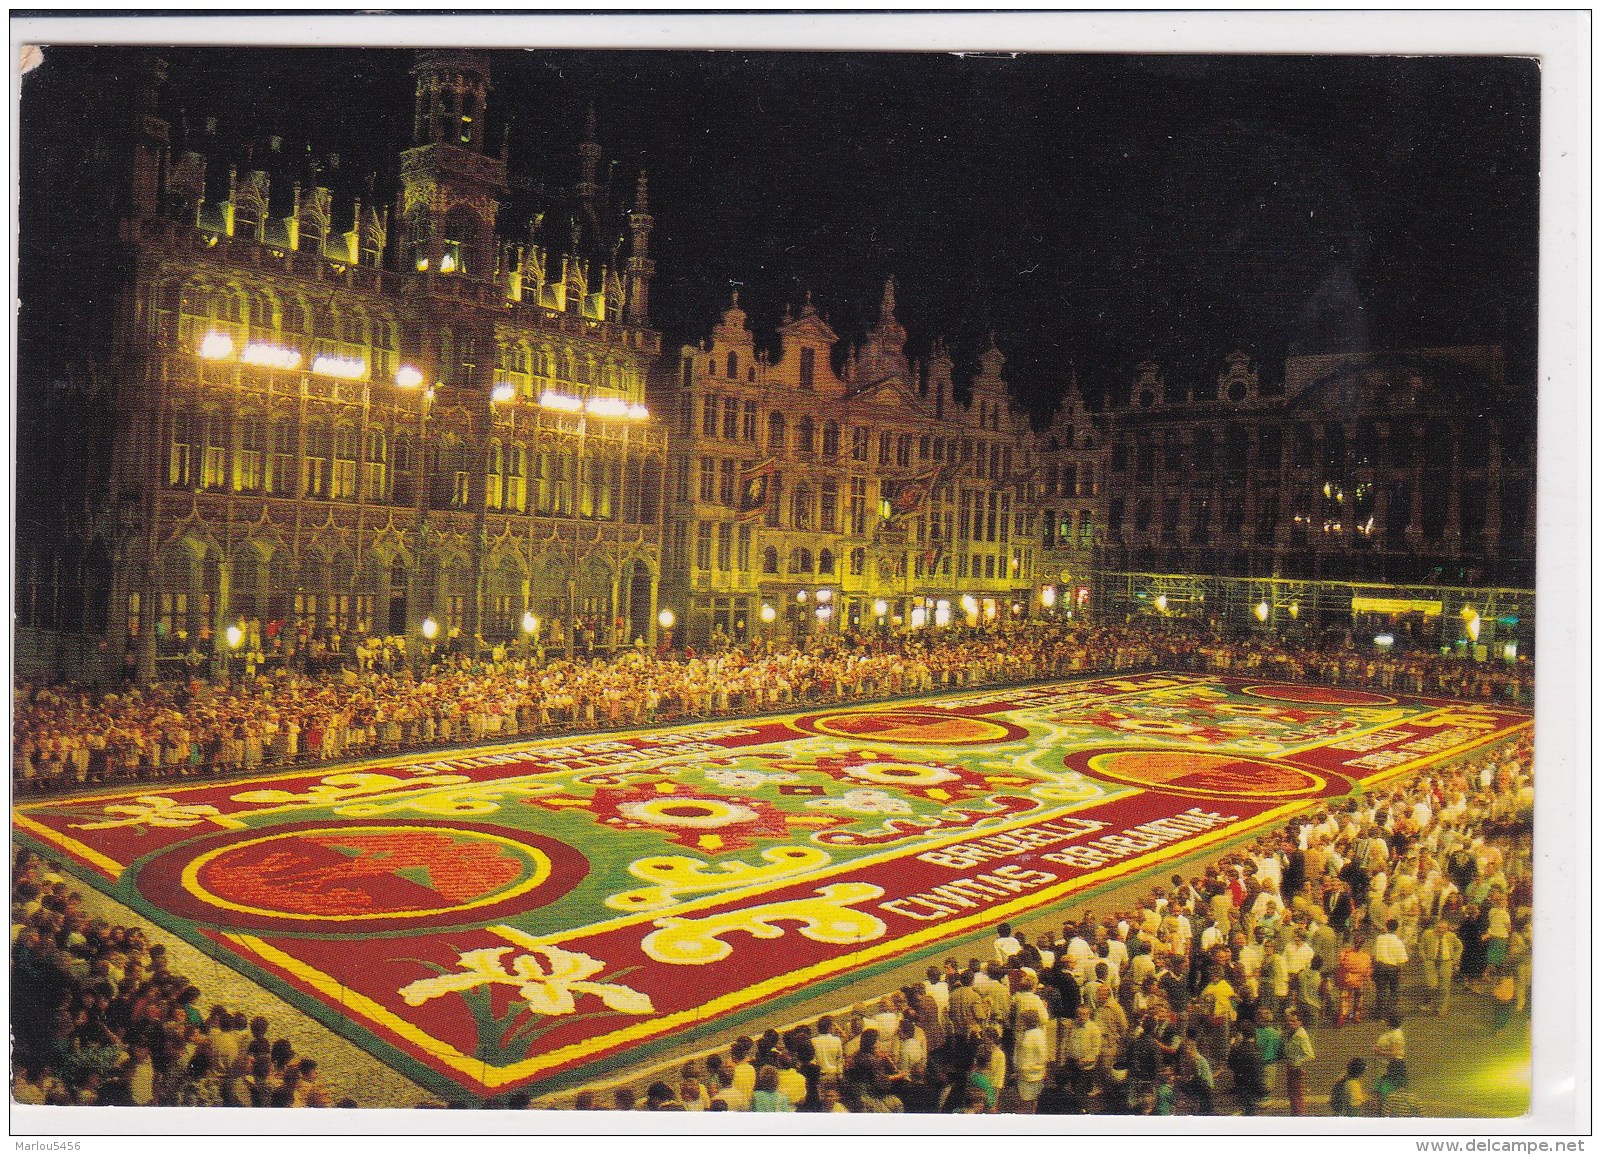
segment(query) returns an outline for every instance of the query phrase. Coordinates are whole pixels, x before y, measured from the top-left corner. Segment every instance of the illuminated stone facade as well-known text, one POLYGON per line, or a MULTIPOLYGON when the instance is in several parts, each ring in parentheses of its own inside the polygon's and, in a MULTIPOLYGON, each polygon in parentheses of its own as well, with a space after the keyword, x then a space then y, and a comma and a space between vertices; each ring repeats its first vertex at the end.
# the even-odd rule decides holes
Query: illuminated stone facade
POLYGON ((671 429, 663 599, 677 608, 684 636, 698 644, 714 637, 784 640, 843 630, 910 629, 1067 609, 1080 582, 1085 586, 1100 517, 1095 438, 1073 402, 1064 406, 1050 435, 1037 436, 1007 394, 1001 352, 993 345, 982 355, 965 404, 955 400, 952 356, 935 340, 926 369, 908 361, 892 280, 885 288, 877 323, 836 372, 834 352, 840 340, 809 298, 798 314, 787 315, 777 330, 781 351, 775 361, 760 350, 736 298, 707 341, 683 349, 675 372, 668 368, 658 406, 671 429), (765 502, 751 509, 750 482, 765 479, 765 502), (1077 420, 1079 441, 1061 436, 1077 420))
POLYGON ((1521 608, 1504 626, 1532 627, 1535 531, 1535 412, 1527 393, 1509 392, 1501 350, 1490 346, 1289 357, 1278 382, 1268 382, 1245 353, 1230 355, 1215 378, 1192 385, 1166 379, 1156 363, 1144 362, 1104 414, 1109 445, 1107 529, 1102 575, 1129 575, 1101 582, 1109 613, 1150 613, 1155 596, 1165 597, 1165 613, 1298 630, 1323 626, 1404 627, 1420 641, 1458 642, 1455 606, 1483 609, 1490 593, 1521 608), (1229 605, 1202 606, 1167 574, 1245 579, 1229 605), (1353 613, 1353 599, 1388 610, 1353 613), (1428 612, 1393 609, 1404 602, 1428 607, 1428 612))
POLYGON ((484 643, 587 651, 654 640, 666 438, 645 407, 645 377, 661 346, 646 317, 652 221, 642 174, 626 214, 599 205, 593 127, 580 151, 571 252, 550 252, 531 231, 513 242, 499 217, 507 192, 506 156, 486 143, 488 62, 481 54, 430 51, 418 55, 413 143, 401 156, 396 204, 341 203, 324 187, 275 188, 270 171, 229 169, 224 195, 208 197, 208 158, 167 149, 168 124, 147 113, 135 143, 133 198, 120 232, 130 274, 118 323, 112 574, 106 637, 146 674, 241 649, 278 655, 375 636, 403 636, 413 657, 432 646, 484 643), (628 234, 627 256, 587 257, 583 241, 604 226, 628 234))

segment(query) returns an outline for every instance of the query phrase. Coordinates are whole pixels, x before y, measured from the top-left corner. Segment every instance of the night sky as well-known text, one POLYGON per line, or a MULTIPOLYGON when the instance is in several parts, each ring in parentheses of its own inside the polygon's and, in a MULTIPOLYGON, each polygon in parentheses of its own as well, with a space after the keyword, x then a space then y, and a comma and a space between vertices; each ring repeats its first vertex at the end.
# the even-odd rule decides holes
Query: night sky
MULTIPOLYGON (((1506 343, 1517 384, 1534 389, 1540 75, 1533 60, 1065 55, 977 57, 947 54, 553 51, 495 53, 489 140, 509 125, 513 179, 521 184, 573 181, 586 106, 595 105, 603 154, 620 193, 649 170, 658 272, 651 311, 671 347, 707 334, 736 286, 759 339, 768 340, 787 303, 799 305, 808 289, 846 342, 858 342, 876 314, 884 279, 894 274, 911 356, 924 357, 932 336, 948 337, 964 379, 994 330, 1019 398, 1041 412, 1073 371, 1093 401, 1147 354, 1181 379, 1215 373, 1220 357, 1239 346, 1255 354, 1270 377, 1286 353, 1462 343, 1506 343)), ((170 49, 169 110, 247 133, 270 133, 340 154, 343 183, 359 188, 368 172, 386 199, 411 128, 410 51, 170 49)), ((45 71, 84 66, 90 54, 47 49, 45 71)), ((24 85, 24 161, 30 121, 27 91, 24 85)))

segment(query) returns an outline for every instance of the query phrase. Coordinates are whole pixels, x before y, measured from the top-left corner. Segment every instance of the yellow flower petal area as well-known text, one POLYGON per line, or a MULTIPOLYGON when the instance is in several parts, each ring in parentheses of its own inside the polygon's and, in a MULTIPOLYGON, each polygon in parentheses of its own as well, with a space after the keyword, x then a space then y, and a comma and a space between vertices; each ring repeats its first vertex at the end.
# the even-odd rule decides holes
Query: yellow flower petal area
POLYGON ((1183 735, 1194 732, 1197 727, 1188 723, 1158 719, 1144 719, 1133 718, 1116 721, 1115 726, 1120 730, 1143 733, 1183 735))
POLYGON ((1285 711, 1283 707, 1273 706, 1251 703, 1220 702, 1210 707, 1213 712, 1220 714, 1232 714, 1270 717, 1280 715, 1285 711))
POLYGON ((481 817, 498 812, 503 800, 542 797, 564 789, 559 783, 523 780, 472 782, 404 793, 391 797, 352 802, 337 809, 335 813, 347 817, 376 817, 399 813, 413 813, 445 817, 481 817))
POLYGON ((354 798, 382 794, 404 789, 462 784, 471 781, 467 775, 443 774, 422 777, 402 778, 380 773, 353 772, 325 776, 304 794, 281 790, 252 790, 233 795, 230 801, 274 805, 332 805, 354 798))
POLYGON ((748 807, 720 799, 675 797, 665 797, 641 802, 630 802, 618 806, 618 812, 628 818, 653 825, 690 829, 716 829, 735 824, 757 821, 759 815, 748 807))
POLYGON ((139 795, 130 803, 107 805, 104 809, 107 819, 95 822, 70 824, 73 829, 94 830, 143 825, 165 828, 185 828, 197 825, 219 814, 215 807, 204 804, 181 804, 169 797, 156 795, 139 795), (123 815, 116 819, 110 815, 123 815))
POLYGON ((733 947, 720 937, 740 930, 757 939, 779 939, 786 932, 774 923, 785 921, 800 921, 799 933, 812 940, 832 944, 864 943, 882 937, 887 926, 875 916, 851 909, 852 904, 878 899, 884 893, 881 887, 864 883, 841 883, 821 887, 816 897, 766 904, 739 910, 723 912, 699 919, 669 917, 655 920, 656 929, 640 943, 645 953, 656 961, 678 965, 703 965, 723 960, 733 954, 733 947))
MULTIPOLYGON (((462 971, 415 981, 398 991, 407 1005, 416 1006, 442 995, 467 991, 483 985, 514 985, 531 1012, 544 1015, 565 1015, 576 1011, 576 995, 588 994, 600 998, 609 1009, 631 1014, 647 1014, 655 1012, 648 996, 625 986, 587 981, 605 968, 605 964, 586 954, 540 943, 518 933, 526 952, 515 957, 508 972, 503 960, 513 947, 481 948, 459 954, 458 964, 462 971)), ((503 938, 513 928, 497 927, 503 938)))
POLYGON ((653 856, 635 861, 627 868, 630 874, 653 885, 609 896, 604 905, 615 910, 642 912, 673 906, 686 894, 723 890, 772 881, 827 865, 832 859, 827 852, 815 848, 793 846, 768 848, 760 854, 768 865, 762 866, 733 861, 712 864, 685 856, 653 856))
POLYGON ((1078 802, 1099 796, 1105 792, 1103 787, 1093 781, 1082 779, 1076 782, 1067 782, 1033 787, 1028 793, 1032 796, 1050 802, 1078 802))
POLYGON ((878 762, 853 762, 845 767, 845 771, 851 778, 878 784, 923 788, 936 786, 959 779, 959 775, 943 767, 927 764, 882 761, 878 762))

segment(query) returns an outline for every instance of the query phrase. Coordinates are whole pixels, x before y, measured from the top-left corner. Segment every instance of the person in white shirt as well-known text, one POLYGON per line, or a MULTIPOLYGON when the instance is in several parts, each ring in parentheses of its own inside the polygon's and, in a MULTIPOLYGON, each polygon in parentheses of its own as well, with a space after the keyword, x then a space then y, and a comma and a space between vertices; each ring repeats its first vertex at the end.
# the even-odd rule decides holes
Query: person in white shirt
POLYGON ((877 1006, 877 1013, 868 1020, 868 1025, 878 1030, 880 1039, 888 1040, 894 1038, 898 1031, 904 1008, 904 997, 897 992, 881 997, 877 1006))
POLYGON ((1120 972, 1127 969, 1129 954, 1126 943, 1126 923, 1123 923, 1124 929, 1119 936, 1114 936, 1108 939, 1105 945, 1103 956, 1112 966, 1113 972, 1120 972))
POLYGON ((1269 887, 1275 896, 1279 894, 1282 880, 1282 864, 1277 854, 1270 851, 1255 859, 1256 877, 1265 885, 1269 887))
POLYGON ((1050 1055, 1040 1014, 1032 1008, 1021 1011, 1018 1017, 1018 1036, 1014 1047, 1013 1064, 1017 1079, 1018 1109, 1020 1113, 1030 1114, 1034 1113, 1039 1096, 1044 1087, 1050 1055))
POLYGON ((1065 948, 1069 964, 1082 984, 1083 977, 1080 977, 1086 964, 1094 962, 1095 954, 1082 932, 1075 931, 1071 936, 1065 948))
POLYGON ((1010 924, 1002 924, 998 930, 997 937, 993 945, 994 960, 1004 966, 1009 964, 1012 957, 1016 955, 1021 949, 1021 943, 1013 934, 1010 924))
POLYGON ((1283 953, 1288 976, 1293 982, 1313 959, 1315 953, 1307 940, 1307 933, 1304 926, 1297 924, 1290 935, 1290 943, 1283 953))
POLYGON ((1401 969, 1408 960, 1408 954, 1404 943, 1398 934, 1399 924, 1398 919, 1390 918, 1384 932, 1375 939, 1373 949, 1373 978, 1375 990, 1375 1014, 1386 1018, 1399 1012, 1399 985, 1401 969))
POLYGON ((825 1015, 818 1020, 816 1032, 811 1041, 820 1076, 824 1078, 838 1078, 843 1070, 843 1043, 835 1032, 832 1016, 825 1015))

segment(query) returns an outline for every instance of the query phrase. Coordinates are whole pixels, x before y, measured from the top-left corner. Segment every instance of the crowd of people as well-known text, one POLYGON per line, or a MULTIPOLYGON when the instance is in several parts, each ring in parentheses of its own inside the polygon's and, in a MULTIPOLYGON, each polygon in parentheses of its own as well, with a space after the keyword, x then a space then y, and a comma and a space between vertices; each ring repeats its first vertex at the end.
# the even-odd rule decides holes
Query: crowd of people
POLYGON ((602 659, 549 661, 452 654, 420 675, 401 665, 363 661, 313 674, 280 669, 227 683, 194 679, 102 691, 74 684, 14 683, 13 774, 17 793, 55 792, 95 784, 215 776, 524 736, 761 712, 834 701, 854 701, 1101 672, 1163 668, 1316 681, 1482 700, 1530 702, 1530 666, 1478 663, 1440 656, 1387 656, 1340 646, 1325 650, 1288 650, 1261 638, 1226 642, 1206 631, 1037 619, 988 628, 829 636, 800 647, 728 646, 709 653, 631 651, 602 659))
POLYGON ((1396 785, 1298 816, 1282 829, 1222 857, 1191 878, 1178 874, 1126 909, 1086 912, 1056 928, 1000 925, 986 955, 929 967, 926 978, 845 1012, 739 1039, 647 1081, 581 1092, 564 1107, 623 1110, 1254 1115, 1268 1108, 1293 1115, 1408 1115, 1445 1113, 1420 1100, 1412 1072, 1432 1059, 1408 1052, 1407 1024, 1419 1014, 1445 1016, 1464 990, 1492 1009, 1487 1027, 1498 1032, 1530 1005, 1532 741, 1525 735, 1396 785), (1362 1032, 1360 1053, 1331 1071, 1317 1059, 1338 1032, 1362 1032))
POLYGON ((206 1001, 201 991, 185 976, 170 969, 166 949, 138 928, 114 925, 86 913, 83 897, 53 865, 24 848, 13 852, 11 908, 12 1099, 19 1104, 52 1106, 333 1107, 314 1058, 298 1055, 287 1038, 274 1038, 267 1018, 206 1001))

